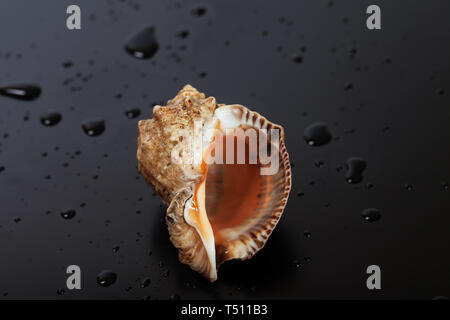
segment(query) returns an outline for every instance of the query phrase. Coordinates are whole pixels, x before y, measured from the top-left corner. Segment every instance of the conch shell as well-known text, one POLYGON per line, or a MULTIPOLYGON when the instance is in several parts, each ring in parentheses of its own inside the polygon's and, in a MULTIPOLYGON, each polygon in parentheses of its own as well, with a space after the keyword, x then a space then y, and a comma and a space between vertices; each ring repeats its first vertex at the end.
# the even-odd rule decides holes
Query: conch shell
POLYGON ((250 258, 263 247, 281 217, 291 189, 291 171, 289 158, 285 145, 283 128, 270 122, 265 118, 241 105, 229 105, 217 104, 214 97, 206 97, 190 85, 186 85, 166 106, 156 105, 153 110, 154 118, 139 121, 139 131, 137 157, 139 171, 168 207, 166 217, 171 242, 179 251, 179 260, 212 281, 216 281, 218 267, 227 260, 236 259, 246 260, 250 258), (252 152, 250 138, 258 137, 257 147, 271 153, 271 162, 269 167, 268 158, 252 152), (239 143, 245 147, 245 161, 239 160, 239 143), (274 138, 269 132, 279 132, 274 138), (217 161, 223 150, 222 161, 217 161), (252 130, 257 135, 248 134, 252 130), (277 167, 273 170, 273 161, 277 167))

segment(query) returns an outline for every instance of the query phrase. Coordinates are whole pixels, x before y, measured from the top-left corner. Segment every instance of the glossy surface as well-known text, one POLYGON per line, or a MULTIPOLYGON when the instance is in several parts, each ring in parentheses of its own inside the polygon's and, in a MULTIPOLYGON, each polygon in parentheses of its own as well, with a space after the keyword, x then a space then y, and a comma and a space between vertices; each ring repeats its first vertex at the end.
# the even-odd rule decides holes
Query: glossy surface
POLYGON ((81 299, 95 298, 140 299, 150 295, 153 299, 242 298, 260 299, 369 298, 430 298, 449 295, 450 243, 450 153, 448 149, 450 109, 450 26, 448 1, 376 1, 382 8, 382 31, 372 32, 365 28, 367 1, 302 1, 202 1, 77 1, 82 10, 82 31, 68 31, 65 25, 66 7, 73 2, 8 0, 0 1, 0 31, 0 62, 0 87, 20 83, 34 83, 42 87, 42 95, 29 102, 0 95, 0 253, 0 299, 26 298, 81 299), (177 250, 170 244, 164 218, 165 208, 136 171, 137 120, 152 117, 152 105, 172 97, 187 82, 217 97, 219 102, 241 103, 284 126, 293 169, 293 188, 285 213, 264 249, 247 262, 227 262, 221 267, 219 280, 213 285, 177 260, 177 250), (130 35, 150 24, 155 27, 160 49, 150 60, 140 60, 128 54, 123 47, 130 35), (327 124, 333 137, 328 144, 311 148, 304 140, 304 129, 318 120, 327 124), (356 155, 368 162, 361 184, 347 184, 345 161, 356 155), (382 271, 382 291, 366 290, 366 267, 377 263, 382 271), (75 263, 82 269, 82 291, 66 289, 66 268, 75 263), (80 128, 87 119, 105 119, 105 132, 91 138, 80 128), (54 127, 44 127, 39 116, 48 110, 60 111, 64 119, 54 127), (118 278, 110 287, 101 287, 96 280, 100 270, 112 269, 118 278), (383 215, 379 221, 368 223, 360 215, 365 208, 377 208, 383 215), (140 108, 141 116, 129 120, 124 113, 129 107, 140 108), (76 217, 65 221, 59 213, 66 208, 76 209, 76 217), (181 30, 189 30, 189 36, 181 40, 176 34, 181 30), (197 7, 207 8, 201 16, 190 14, 197 7), (143 289, 139 285, 148 276, 152 282, 143 289), (300 64, 291 60, 298 53, 303 59, 300 64), (414 186, 412 191, 405 190, 405 182, 414 186))

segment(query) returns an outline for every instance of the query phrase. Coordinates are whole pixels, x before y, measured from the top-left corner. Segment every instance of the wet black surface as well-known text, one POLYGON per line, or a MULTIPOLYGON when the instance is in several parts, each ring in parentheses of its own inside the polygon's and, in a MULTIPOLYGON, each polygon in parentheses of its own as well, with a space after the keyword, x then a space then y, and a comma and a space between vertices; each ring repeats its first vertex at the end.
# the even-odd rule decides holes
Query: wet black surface
POLYGON ((1 1, 0 5, 0 87, 28 83, 40 85, 43 93, 31 102, 0 96, 0 298, 116 298, 123 299, 214 298, 425 298, 450 295, 450 232, 450 200, 449 105, 450 29, 448 1, 376 1, 382 7, 382 31, 367 31, 365 24, 367 1, 186 1, 77 1, 82 10, 82 31, 69 31, 65 26, 66 8, 73 1, 1 1), (177 252, 169 241, 164 219, 165 208, 139 175, 136 168, 137 120, 151 117, 153 104, 172 98, 186 82, 226 103, 241 103, 284 126, 293 167, 293 189, 284 216, 264 249, 248 262, 227 262, 219 272, 219 280, 213 285, 177 261, 177 252), (123 49, 132 34, 148 26, 154 27, 158 49, 150 59, 137 59, 123 49), (333 139, 326 145, 311 148, 304 140, 304 129, 317 121, 327 123, 333 139), (353 157, 363 158, 367 163, 361 183, 346 183, 346 160, 353 157), (366 267, 374 263, 381 267, 383 289, 371 291, 366 288, 366 267), (67 290, 65 269, 73 263, 82 269, 82 290, 67 290), (89 137, 83 130, 83 122, 104 120, 105 131, 89 137), (112 270, 118 279, 106 288, 99 285, 96 279, 103 270, 112 270), (49 111, 61 113, 61 120, 53 126, 43 126, 40 117, 49 111), (367 222, 360 216, 366 208, 376 208, 381 214, 379 221, 367 222), (70 207, 77 215, 65 220, 60 214, 70 207), (129 110, 140 109, 136 118, 129 110))

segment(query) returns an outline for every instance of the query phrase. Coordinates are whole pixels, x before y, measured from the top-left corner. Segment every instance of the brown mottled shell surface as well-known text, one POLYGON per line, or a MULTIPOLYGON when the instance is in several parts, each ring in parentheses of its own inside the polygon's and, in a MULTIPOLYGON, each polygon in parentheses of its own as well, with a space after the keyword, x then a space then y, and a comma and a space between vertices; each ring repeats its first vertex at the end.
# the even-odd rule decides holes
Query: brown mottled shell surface
MULTIPOLYGON (((207 98, 190 85, 186 85, 166 106, 155 106, 153 119, 139 121, 139 132, 137 158, 139 170, 147 181, 168 207, 166 217, 171 242, 178 248, 180 261, 186 264, 212 281, 217 280, 217 269, 225 261, 232 259, 249 259, 263 247, 281 217, 289 196, 291 185, 291 171, 289 158, 284 141, 284 131, 282 127, 272 123, 265 118, 241 105, 217 105, 214 97, 207 98), (230 181, 230 172, 218 165, 209 166, 207 175, 203 172, 201 166, 184 161, 173 163, 172 152, 175 148, 180 151, 180 159, 192 157, 194 122, 200 121, 203 128, 217 120, 218 113, 226 114, 238 128, 276 129, 280 131, 278 151, 279 155, 279 170, 271 175, 252 174, 248 172, 243 172, 243 181, 230 181), (203 182, 205 197, 203 204, 206 209, 199 211, 204 217, 193 222, 188 209, 203 182), (222 212, 220 216, 215 216, 215 211, 222 212), (252 192, 247 192, 246 188, 251 188, 252 192), (246 217, 240 218, 240 213, 246 217)), ((241 170, 234 167, 228 170, 241 170)))
POLYGON ((192 144, 192 138, 185 132, 192 132, 195 120, 200 120, 204 123, 211 120, 216 106, 216 102, 214 97, 205 98, 204 94, 199 92, 191 86, 187 85, 179 92, 177 96, 167 102, 167 106, 154 106, 153 111, 154 119, 142 120, 138 123, 139 131, 137 157, 139 170, 146 180, 168 206, 176 192, 192 182, 198 180, 201 174, 198 168, 188 166, 172 165, 171 160, 172 148, 179 143, 186 149, 185 158, 190 156, 189 150, 192 144))

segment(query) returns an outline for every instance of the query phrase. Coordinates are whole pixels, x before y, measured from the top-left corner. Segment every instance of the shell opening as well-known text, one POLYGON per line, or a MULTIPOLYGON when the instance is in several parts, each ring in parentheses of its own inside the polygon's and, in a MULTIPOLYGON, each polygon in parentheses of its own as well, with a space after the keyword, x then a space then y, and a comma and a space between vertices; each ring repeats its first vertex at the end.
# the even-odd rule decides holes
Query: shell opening
MULTIPOLYGON (((283 195, 279 191, 279 186, 284 180, 284 170, 280 170, 276 175, 261 175, 261 167, 265 166, 259 161, 259 157, 249 143, 249 137, 245 136, 223 134, 221 143, 223 159, 222 163, 213 163, 208 165, 208 157, 214 156, 214 152, 210 153, 219 140, 214 139, 203 158, 202 167, 202 177, 195 189, 192 199, 186 204, 185 215, 186 221, 195 228, 199 235, 207 252, 211 267, 209 277, 213 282, 217 276, 217 269, 224 261, 236 258, 241 259, 248 259, 263 246, 271 231, 276 224, 278 217, 274 217, 274 205, 280 202, 283 195), (234 157, 234 161, 227 161, 227 141, 233 141, 234 152, 230 157, 234 157), (238 162, 238 147, 241 145, 245 146, 245 160, 243 164, 238 162), (250 159, 257 159, 256 162, 250 159)), ((267 140, 269 150, 274 148, 267 140)))

